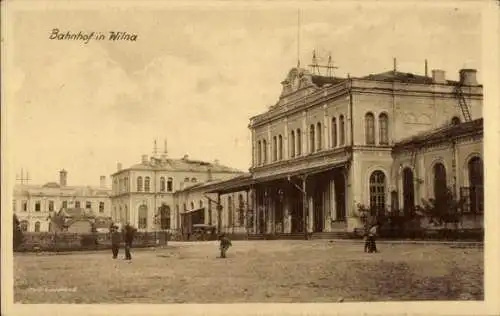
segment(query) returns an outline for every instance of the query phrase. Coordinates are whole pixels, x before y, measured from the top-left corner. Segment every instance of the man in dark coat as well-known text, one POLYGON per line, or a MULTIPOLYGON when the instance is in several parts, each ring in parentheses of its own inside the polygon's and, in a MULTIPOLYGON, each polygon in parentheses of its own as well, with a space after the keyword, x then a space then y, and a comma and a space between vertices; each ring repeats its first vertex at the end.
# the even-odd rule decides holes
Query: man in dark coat
POLYGON ((232 244, 229 238, 226 237, 225 234, 221 234, 220 237, 220 244, 221 258, 226 258, 226 253, 229 248, 230 246, 231 248, 232 244))
POLYGON ((116 225, 112 225, 110 228, 111 238, 112 249, 113 259, 116 259, 118 255, 119 251, 119 249, 122 237, 119 231, 118 232, 118 228, 116 225))
POLYGON ((130 251, 135 234, 136 230, 135 228, 130 225, 130 223, 127 223, 124 228, 123 231, 124 238, 125 244, 125 260, 130 260, 132 259, 130 251))

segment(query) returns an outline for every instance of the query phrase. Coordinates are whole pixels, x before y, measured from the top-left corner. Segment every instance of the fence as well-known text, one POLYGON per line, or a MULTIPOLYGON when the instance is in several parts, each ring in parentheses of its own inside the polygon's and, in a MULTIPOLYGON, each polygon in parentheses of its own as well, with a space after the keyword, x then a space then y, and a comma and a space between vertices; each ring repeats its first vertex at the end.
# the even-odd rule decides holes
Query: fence
MULTIPOLYGON (((111 249, 111 235, 108 233, 90 233, 86 234, 76 233, 61 233, 43 232, 41 233, 23 233, 23 241, 14 251, 20 252, 41 251, 67 251, 111 249)), ((162 246, 167 245, 168 237, 168 232, 137 232, 134 237, 133 246, 135 248, 162 246)))

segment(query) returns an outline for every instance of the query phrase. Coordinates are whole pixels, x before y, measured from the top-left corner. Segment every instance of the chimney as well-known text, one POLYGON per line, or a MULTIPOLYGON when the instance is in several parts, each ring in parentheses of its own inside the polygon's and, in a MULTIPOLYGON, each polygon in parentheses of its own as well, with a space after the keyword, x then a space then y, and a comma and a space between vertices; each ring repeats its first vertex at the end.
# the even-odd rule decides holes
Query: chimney
POLYGON ((208 180, 208 181, 212 181, 213 179, 212 172, 211 168, 208 168, 207 172, 208 178, 207 176, 208 180))
POLYGON ((478 84, 476 76, 477 70, 475 69, 462 69, 459 71, 460 83, 461 84, 467 86, 477 86, 478 84))
POLYGON ((122 165, 119 161, 117 164, 117 171, 121 171, 122 169, 122 165))
POLYGON ((67 171, 63 169, 60 172, 60 186, 67 186, 67 171))
POLYGON ((432 70, 432 75, 433 83, 440 84, 446 84, 445 72, 442 70, 441 70, 436 69, 432 70))
POLYGON ((426 58, 425 61, 425 77, 428 77, 428 62, 426 58))
POLYGON ((184 160, 188 160, 189 156, 186 154, 185 154, 182 159, 184 160))
POLYGON ((148 164, 148 155, 142 155, 142 164, 148 164))
POLYGON ((100 176, 100 186, 101 188, 105 188, 106 186, 106 177, 104 176, 100 176))

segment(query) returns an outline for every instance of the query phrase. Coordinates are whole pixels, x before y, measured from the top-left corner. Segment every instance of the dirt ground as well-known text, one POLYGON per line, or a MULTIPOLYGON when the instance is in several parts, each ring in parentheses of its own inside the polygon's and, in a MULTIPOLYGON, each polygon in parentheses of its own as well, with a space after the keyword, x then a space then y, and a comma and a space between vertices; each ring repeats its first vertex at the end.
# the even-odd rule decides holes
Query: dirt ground
POLYGON ((14 258, 15 280, 15 302, 22 303, 232 303, 255 302, 325 302, 423 300, 483 300, 483 250, 473 248, 453 248, 447 245, 379 244, 380 253, 364 254, 361 243, 333 242, 325 240, 308 241, 234 241, 226 259, 219 259, 217 242, 183 243, 173 243, 165 249, 150 249, 134 250, 132 263, 123 260, 123 248, 119 260, 111 260, 111 251, 62 254, 16 254, 14 258))

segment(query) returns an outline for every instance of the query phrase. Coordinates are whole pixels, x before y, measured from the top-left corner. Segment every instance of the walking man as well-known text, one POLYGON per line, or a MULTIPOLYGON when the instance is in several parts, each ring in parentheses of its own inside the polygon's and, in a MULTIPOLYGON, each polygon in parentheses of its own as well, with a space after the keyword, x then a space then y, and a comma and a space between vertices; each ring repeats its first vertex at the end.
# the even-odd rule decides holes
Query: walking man
POLYGON ((131 251, 132 244, 136 230, 135 228, 130 225, 130 223, 127 223, 124 228, 123 235, 124 233, 125 249, 125 260, 132 260, 131 254, 130 249, 131 251))
POLYGON ((110 228, 111 237, 112 249, 113 259, 116 259, 118 255, 121 241, 122 238, 117 226, 113 224, 110 228))
POLYGON ((227 251, 232 245, 231 241, 224 235, 226 234, 221 234, 220 239, 220 248, 221 254, 220 258, 226 258, 226 253, 227 251))

